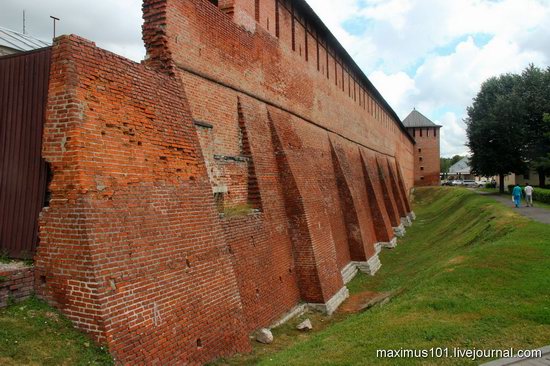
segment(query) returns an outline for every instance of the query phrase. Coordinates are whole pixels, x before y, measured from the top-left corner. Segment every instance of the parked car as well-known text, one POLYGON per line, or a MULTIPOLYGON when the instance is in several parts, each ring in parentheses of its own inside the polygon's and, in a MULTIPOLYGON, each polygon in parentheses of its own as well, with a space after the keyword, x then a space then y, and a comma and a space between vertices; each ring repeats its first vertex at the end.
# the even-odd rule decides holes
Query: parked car
POLYGON ((477 181, 476 180, 476 185, 478 188, 482 188, 486 186, 489 182, 490 181, 486 178, 482 178, 477 181))
POLYGON ((452 186, 461 186, 463 183, 463 181, 461 180, 453 180, 451 183, 452 186))
POLYGON ((474 180, 464 180, 463 182, 462 180, 462 185, 466 187, 477 187, 477 182, 474 180))

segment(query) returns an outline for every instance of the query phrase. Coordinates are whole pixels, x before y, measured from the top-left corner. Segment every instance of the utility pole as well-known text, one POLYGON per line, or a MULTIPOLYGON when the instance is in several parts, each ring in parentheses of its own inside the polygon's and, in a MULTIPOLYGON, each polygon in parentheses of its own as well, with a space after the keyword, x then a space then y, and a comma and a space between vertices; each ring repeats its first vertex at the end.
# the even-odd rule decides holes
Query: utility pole
POLYGON ((56 21, 59 21, 60 19, 56 17, 52 16, 49 17, 53 20, 53 39, 55 39, 56 35, 56 21))
POLYGON ((25 10, 23 10, 23 34, 26 34, 26 23, 25 10))

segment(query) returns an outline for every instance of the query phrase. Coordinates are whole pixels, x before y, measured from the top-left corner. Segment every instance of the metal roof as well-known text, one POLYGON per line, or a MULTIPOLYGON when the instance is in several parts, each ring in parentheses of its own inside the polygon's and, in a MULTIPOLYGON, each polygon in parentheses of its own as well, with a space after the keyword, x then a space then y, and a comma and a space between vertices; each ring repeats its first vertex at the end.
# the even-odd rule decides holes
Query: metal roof
POLYGON ((449 173, 452 174, 470 174, 471 170, 470 166, 469 164, 470 160, 467 156, 453 165, 449 168, 449 173))
POLYGON ((23 52, 37 49, 47 47, 51 45, 51 43, 40 40, 31 36, 14 31, 6 28, 0 27, 0 46, 12 49, 23 52))
POLYGON ((411 127, 443 127, 438 125, 434 123, 429 119, 415 109, 413 109, 413 110, 403 121, 404 126, 408 128, 411 127))

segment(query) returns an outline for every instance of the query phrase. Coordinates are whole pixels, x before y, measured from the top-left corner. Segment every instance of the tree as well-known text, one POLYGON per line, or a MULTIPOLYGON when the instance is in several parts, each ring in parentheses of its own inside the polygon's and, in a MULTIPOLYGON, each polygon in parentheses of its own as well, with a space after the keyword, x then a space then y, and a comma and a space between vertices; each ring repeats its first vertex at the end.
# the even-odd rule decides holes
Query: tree
POLYGON ((545 177, 550 167, 547 160, 550 153, 550 124, 543 119, 544 114, 550 112, 550 68, 543 70, 531 64, 521 74, 521 81, 516 87, 516 91, 521 97, 521 102, 520 106, 523 117, 521 122, 525 127, 527 135, 526 146, 527 144, 526 158, 529 163, 531 168, 536 170, 539 176, 539 184, 542 188, 545 184, 545 177))
POLYGON ((507 74, 491 78, 482 84, 481 89, 475 98, 472 106, 467 109, 468 116, 465 121, 467 126, 468 146, 472 154, 470 161, 472 172, 479 175, 488 176, 498 175, 500 179, 500 192, 504 193, 504 176, 511 172, 524 171, 527 167, 526 161, 527 151, 527 132, 522 123, 524 109, 521 106, 521 97, 518 92, 521 79, 519 75, 507 74))
POLYGON ((540 155, 535 158, 532 163, 532 168, 536 170, 539 176, 539 187, 545 187, 546 176, 550 175, 550 114, 546 112, 543 116, 543 124, 542 128, 543 132, 540 137, 541 138, 540 147, 540 155))

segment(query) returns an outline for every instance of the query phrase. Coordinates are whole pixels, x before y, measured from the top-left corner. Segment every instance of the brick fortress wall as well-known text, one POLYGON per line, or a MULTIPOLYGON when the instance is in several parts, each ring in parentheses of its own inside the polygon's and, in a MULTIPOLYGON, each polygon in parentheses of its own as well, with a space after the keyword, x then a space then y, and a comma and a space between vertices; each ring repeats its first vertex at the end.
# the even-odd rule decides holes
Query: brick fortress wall
POLYGON ((414 137, 416 144, 414 148, 414 159, 415 163, 414 168, 414 186, 436 186, 440 185, 440 126, 437 127, 426 127, 408 128, 410 135, 414 137))
POLYGON ((211 189, 181 81, 169 77, 97 48, 90 42, 74 36, 58 38, 53 47, 49 94, 43 142, 43 157, 50 163, 53 174, 50 205, 42 211, 40 222, 40 244, 35 258, 37 293, 62 310, 78 328, 85 330, 99 342, 106 343, 117 360, 125 364, 155 364, 202 363, 216 357, 250 349, 235 272, 211 195, 211 189))
POLYGON ((329 310, 345 295, 344 277, 339 274, 349 269, 351 263, 363 263, 366 271, 377 268, 377 243, 393 243, 395 226, 401 234, 401 219, 410 212, 407 192, 413 184, 413 143, 396 117, 366 78, 351 65, 330 40, 327 32, 309 19, 304 9, 294 6, 301 2, 234 0, 219 1, 217 6, 206 0, 145 0, 144 5, 144 39, 147 51, 147 64, 183 80, 214 193, 221 214, 235 206, 248 205, 255 212, 239 217, 222 217, 225 237, 232 251, 245 313, 250 330, 268 324, 299 300, 322 305, 329 310))
POLYGON ((323 38, 311 39, 310 25, 282 1, 262 1, 259 9, 250 1, 219 1, 219 9, 207 0, 145 0, 144 5, 144 36, 149 58, 145 67, 97 48, 90 42, 74 36, 60 38, 54 43, 48 106, 43 141, 43 157, 52 165, 51 204, 40 214, 40 245, 35 259, 36 293, 61 309, 80 328, 107 345, 119 362, 129 364, 199 364, 220 356, 250 350, 247 335, 253 330, 271 324, 303 302, 330 314, 348 294, 345 285, 358 268, 373 275, 380 266, 377 254, 382 246, 395 246, 395 235, 402 235, 411 213, 407 194, 413 183, 413 144, 378 93, 340 59, 323 38))

